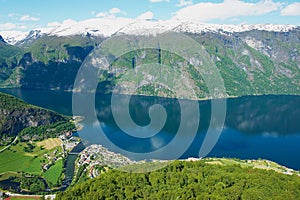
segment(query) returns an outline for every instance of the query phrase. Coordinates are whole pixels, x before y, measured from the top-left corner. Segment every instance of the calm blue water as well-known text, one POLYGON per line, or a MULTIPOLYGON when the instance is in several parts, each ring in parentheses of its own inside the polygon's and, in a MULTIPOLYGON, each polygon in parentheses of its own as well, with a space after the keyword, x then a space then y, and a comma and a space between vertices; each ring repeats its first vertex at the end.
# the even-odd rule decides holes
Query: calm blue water
MULTIPOLYGON (((268 159, 289 167, 300 170, 300 96, 250 96, 227 100, 227 113, 224 127, 218 142, 207 156, 214 157, 232 157, 244 159, 255 159, 259 158, 268 159)), ((161 148, 170 143, 175 136, 179 128, 181 112, 179 104, 176 99, 172 99, 153 97, 132 97, 130 104, 130 113, 133 120, 136 124, 143 126, 147 125, 150 121, 148 113, 149 108, 155 104, 163 105, 167 113, 167 120, 162 130, 156 135, 150 138, 136 138, 128 135, 118 128, 112 115, 110 104, 110 96, 100 95, 96 95, 96 106, 97 116, 106 137, 115 145, 124 150, 117 149, 100 140, 98 127, 87 119, 82 123, 85 125, 84 138, 88 144, 99 143, 107 147, 111 150, 119 152, 129 156, 126 152, 139 152, 146 153, 154 151, 161 148)), ((68 92, 54 91, 22 90, 18 89, 1 89, 0 91, 14 95, 32 104, 51 109, 63 114, 72 115, 72 93, 68 92)), ((199 129, 195 138, 189 132, 180 138, 183 141, 193 139, 191 146, 184 152, 180 158, 197 157, 210 121, 211 101, 199 101, 200 117, 199 129)), ((165 159, 173 159, 172 151, 158 155, 152 158, 165 159)), ((142 158, 130 156, 134 159, 140 159, 142 158)))

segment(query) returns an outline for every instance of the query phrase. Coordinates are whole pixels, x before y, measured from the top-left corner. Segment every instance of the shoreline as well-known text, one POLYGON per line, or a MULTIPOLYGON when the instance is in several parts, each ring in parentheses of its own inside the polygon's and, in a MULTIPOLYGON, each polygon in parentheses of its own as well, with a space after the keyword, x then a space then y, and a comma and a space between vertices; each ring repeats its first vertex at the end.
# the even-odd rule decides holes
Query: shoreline
POLYGON ((86 118, 83 116, 72 116, 72 120, 71 121, 75 124, 76 132, 81 130, 85 127, 79 122, 81 122, 86 118))
POLYGON ((275 173, 279 173, 287 175, 296 175, 300 177, 300 170, 293 169, 280 164, 271 160, 265 159, 243 159, 227 157, 210 157, 200 158, 191 157, 184 159, 166 160, 152 159, 149 161, 144 160, 138 161, 133 164, 154 163, 162 163, 179 161, 182 162, 197 162, 202 161, 207 164, 213 164, 225 166, 232 165, 239 165, 242 167, 249 167, 254 169, 271 170, 277 172, 275 173))
MULTIPOLYGON (((300 175, 300 170, 291 168, 283 165, 271 160, 267 159, 260 158, 256 159, 244 159, 229 157, 205 157, 201 158, 195 157, 189 157, 185 159, 164 160, 157 159, 141 160, 134 160, 127 157, 126 156, 119 153, 114 152, 105 147, 100 144, 96 145, 94 143, 94 146, 99 146, 107 151, 108 151, 114 154, 119 155, 128 159, 132 161, 132 164, 151 163, 160 162, 158 163, 166 162, 183 161, 187 162, 191 162, 204 161, 204 162, 211 161, 230 161, 232 162, 230 163, 243 165, 251 167, 251 163, 253 168, 272 170, 276 171, 280 173, 279 169, 283 170, 287 172, 293 172, 294 174, 298 174, 299 177, 300 175), (260 165, 256 164, 260 162, 260 165)), ((79 154, 83 152, 91 146, 93 146, 93 144, 84 148, 79 154)))
MULTIPOLYGON (((205 101, 212 100, 229 99, 233 99, 247 97, 253 97, 272 96, 299 96, 300 98, 300 94, 284 94, 286 93, 278 94, 248 94, 237 96, 231 95, 233 96, 220 97, 208 98, 210 97, 202 98, 197 98, 193 99, 187 98, 183 98, 169 97, 153 95, 135 94, 131 94, 121 93, 116 95, 129 95, 133 96, 150 97, 154 97, 170 99, 190 100, 191 101, 205 101)), ((20 90, 39 91, 54 91, 58 92, 75 93, 79 93, 82 91, 64 90, 57 89, 51 88, 45 88, 47 89, 39 88, 32 89, 28 88, 8 87, 0 87, 0 91, 2 89, 5 90, 20 90)), ((89 91, 84 92, 82 93, 95 93, 95 95, 110 95, 114 93, 101 93, 89 91)), ((1 91, 0 92, 4 93, 6 93, 1 91)))

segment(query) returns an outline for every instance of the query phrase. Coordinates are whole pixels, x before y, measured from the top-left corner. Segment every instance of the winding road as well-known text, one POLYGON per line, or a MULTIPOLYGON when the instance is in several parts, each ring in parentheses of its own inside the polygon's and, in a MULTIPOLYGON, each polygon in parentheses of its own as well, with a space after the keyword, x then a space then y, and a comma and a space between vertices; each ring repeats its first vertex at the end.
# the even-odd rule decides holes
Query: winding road
POLYGON ((7 149, 8 148, 15 142, 17 141, 18 137, 17 135, 16 138, 12 141, 14 142, 12 142, 7 146, 4 148, 0 150, 0 153, 7 149))

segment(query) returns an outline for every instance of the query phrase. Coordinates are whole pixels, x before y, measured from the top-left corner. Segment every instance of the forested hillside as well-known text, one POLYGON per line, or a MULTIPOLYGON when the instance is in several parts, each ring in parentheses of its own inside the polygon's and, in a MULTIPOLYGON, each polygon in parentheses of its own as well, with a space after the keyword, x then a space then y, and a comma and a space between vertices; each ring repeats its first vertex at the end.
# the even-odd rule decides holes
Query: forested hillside
POLYGON ((69 200, 82 199, 86 200, 115 199, 202 199, 251 199, 255 200, 260 199, 299 199, 300 195, 300 178, 296 175, 287 175, 265 170, 249 168, 243 168, 238 165, 224 166, 212 164, 205 164, 204 161, 189 162, 185 161, 176 161, 166 167, 159 170, 148 173, 129 173, 116 170, 112 170, 84 183, 76 185, 64 192, 57 195, 57 199, 62 200, 69 200))
POLYGON ((63 131, 75 129, 75 127, 70 121, 69 123, 70 118, 66 116, 61 115, 52 111, 37 107, 29 104, 10 95, 0 93, 0 136, 1 140, 0 144, 3 145, 10 142, 15 136, 19 135, 29 139, 35 136, 36 139, 40 138, 41 139, 56 135, 63 131))

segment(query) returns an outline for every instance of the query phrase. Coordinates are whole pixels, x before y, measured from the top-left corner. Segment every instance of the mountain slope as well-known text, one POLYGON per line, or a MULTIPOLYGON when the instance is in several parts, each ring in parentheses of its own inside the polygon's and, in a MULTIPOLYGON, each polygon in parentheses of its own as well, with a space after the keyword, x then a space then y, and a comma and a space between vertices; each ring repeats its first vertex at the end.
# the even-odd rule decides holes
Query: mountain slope
MULTIPOLYGON (((91 19, 82 22, 66 23, 54 28, 40 31, 33 31, 18 44, 23 52, 21 57, 16 56, 12 63, 10 56, 2 55, 4 62, 0 63, 2 71, 0 82, 0 87, 14 87, 38 89, 72 90, 77 71, 89 53, 105 39, 115 34, 124 35, 130 34, 137 35, 142 38, 162 32, 170 30, 186 34, 202 45, 219 70, 224 82, 228 96, 234 96, 268 94, 300 94, 300 27, 288 25, 218 25, 176 21, 143 21, 121 20, 116 22, 102 19, 91 19)), ((159 55, 156 51, 139 50, 122 56, 111 63, 111 69, 106 70, 102 77, 99 77, 99 83, 98 92, 105 93, 110 93, 115 85, 129 68, 130 70, 134 59, 136 65, 152 63, 157 63, 159 55), (117 74, 115 69, 119 69, 117 74)), ((170 52, 161 51, 161 63, 173 67, 192 81, 198 98, 205 98, 209 96, 206 84, 204 83, 202 75, 198 73, 196 68, 170 52)), ((137 94, 164 96, 172 96, 171 91, 157 90, 153 84, 138 89, 137 94)), ((0 47, 5 52, 8 45, 4 44, 5 48, 0 47)))
MULTIPOLYGON (((23 130, 27 128, 32 128, 26 131, 21 135, 29 134, 29 136, 36 135, 40 135, 39 131, 34 128, 52 125, 55 127, 59 125, 65 125, 67 130, 69 126, 74 127, 69 121, 69 118, 58 114, 52 111, 33 106, 10 95, 0 93, 0 138, 2 139, 1 144, 7 142, 17 135, 23 130)), ((47 134, 47 131, 45 132, 42 131, 43 137, 49 137, 52 133, 47 134)), ((59 134, 59 131, 56 133, 59 134)))
MULTIPOLYGON (((273 32, 253 30, 248 32, 225 34, 225 35, 218 32, 206 32, 199 34, 186 33, 196 41, 202 45, 218 69, 224 81, 226 91, 228 96, 258 95, 265 94, 300 94, 300 48, 299 44, 300 32, 300 28, 290 32, 273 32)), ((100 80, 98 88, 98 92, 110 92, 115 84, 128 85, 128 81, 121 78, 130 69, 146 64, 159 62, 164 65, 164 71, 166 71, 168 65, 177 70, 192 82, 198 98, 204 98, 209 96, 207 87, 202 76, 195 67, 190 65, 188 62, 172 53, 157 49, 151 50, 139 50, 128 53, 116 59, 110 68, 105 70, 100 80)), ((147 87, 140 88, 136 93, 140 94, 172 97, 169 91, 157 90, 152 84, 147 87)), ((132 75, 131 82, 137 86, 145 79, 137 80, 139 76, 137 67, 134 75, 132 75)), ((163 72, 159 75, 164 76, 163 72)))
MULTIPOLYGON (((0 82, 2 82, 6 81, 9 77, 13 75, 14 72, 19 60, 22 56, 23 52, 23 50, 17 47, 0 41, 0 82)), ((12 78, 15 79, 17 79, 17 77, 12 78)))
MULTIPOLYGON (((70 90, 71 89, 77 72, 84 59, 101 39, 84 36, 56 37, 58 36, 43 36, 38 38, 33 42, 28 43, 23 45, 30 45, 24 50, 25 52, 21 58, 17 62, 15 66, 3 81, 0 81, 0 85, 3 87, 11 87, 34 88, 70 90)), ((4 64, 1 65, 5 68, 4 64)))

